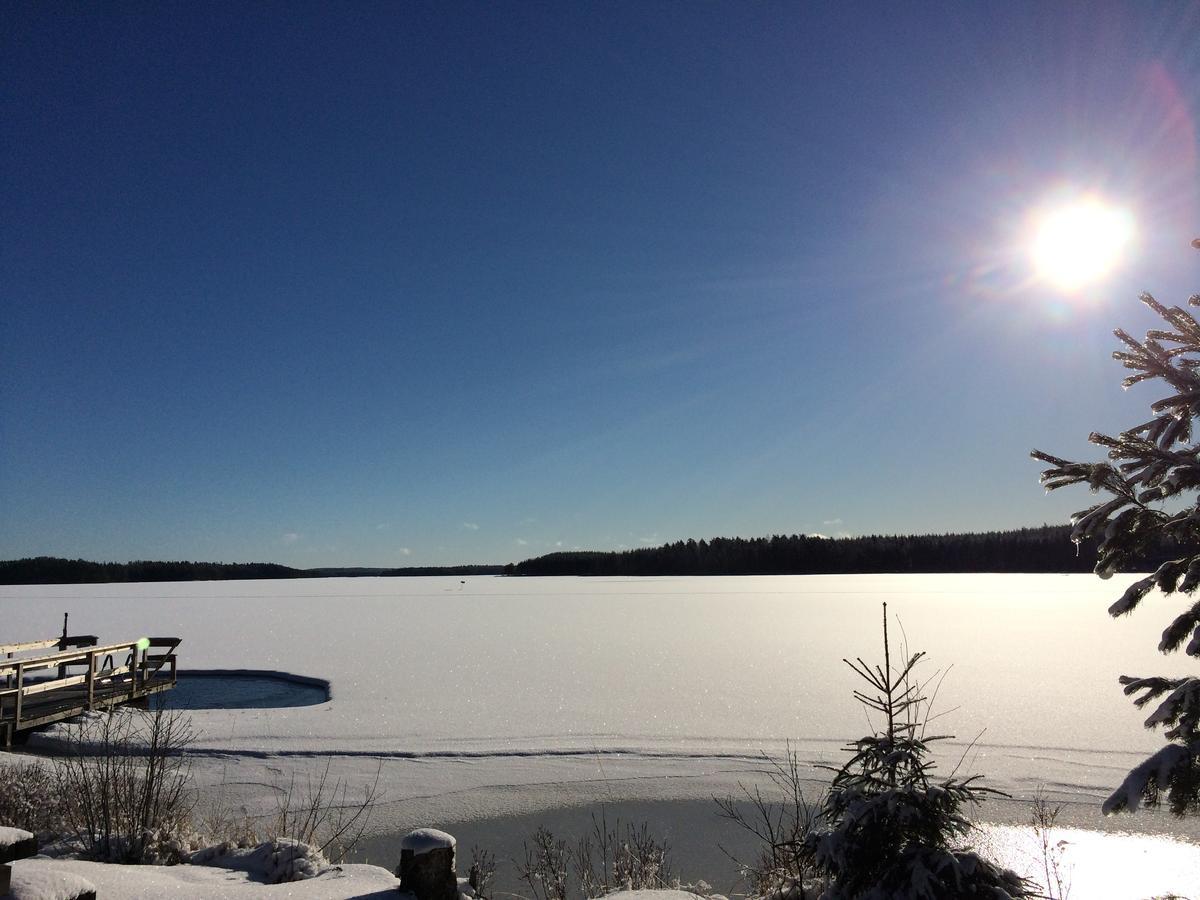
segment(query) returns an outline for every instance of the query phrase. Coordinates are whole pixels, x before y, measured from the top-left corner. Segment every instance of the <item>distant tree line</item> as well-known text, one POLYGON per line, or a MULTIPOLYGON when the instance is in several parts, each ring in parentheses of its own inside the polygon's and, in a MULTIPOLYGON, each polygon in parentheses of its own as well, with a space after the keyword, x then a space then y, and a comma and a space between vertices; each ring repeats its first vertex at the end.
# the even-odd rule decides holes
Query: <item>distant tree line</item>
POLYGON ((303 574, 308 577, 361 577, 366 576, 393 577, 453 575, 494 575, 503 574, 505 567, 501 565, 476 564, 472 565, 440 566, 415 566, 395 568, 371 568, 355 567, 347 568, 325 567, 303 570, 303 574))
MULTIPOLYGON (((677 541, 657 547, 613 552, 556 552, 506 567, 508 575, 729 575, 988 572, 1061 573, 1092 571, 1097 559, 1094 544, 1073 545, 1070 526, 1047 526, 981 533, 895 536, 875 535, 834 539, 800 534, 767 537, 677 541)), ((1156 567, 1173 549, 1164 545, 1140 560, 1131 561, 1131 572, 1156 567)))
MULTIPOLYGON (((796 534, 767 537, 677 541, 657 547, 613 552, 591 551, 557 552, 509 565, 467 565, 436 567, 364 568, 329 567, 301 569, 270 563, 230 563, 133 561, 125 563, 103 563, 47 557, 0 561, 0 584, 139 582, 373 576, 394 577, 452 575, 717 575, 1001 572, 1049 573, 1090 572, 1096 564, 1096 547, 1087 541, 1077 546, 1070 540, 1071 526, 1046 526, 979 533, 926 535, 877 535, 837 538, 796 534)), ((1149 571, 1180 552, 1180 547, 1161 541, 1126 563, 1126 571, 1149 571)))
POLYGON ((390 569, 380 568, 342 568, 300 569, 272 563, 222 563, 179 561, 141 561, 99 563, 80 559, 75 560, 53 557, 38 557, 0 562, 0 584, 60 584, 272 579, 345 576, 388 576, 501 574, 503 566, 406 567, 390 569))
POLYGON ((132 561, 124 563, 109 562, 101 563, 78 559, 74 560, 54 557, 38 557, 0 562, 0 584, 106 583, 182 581, 197 580, 272 579, 303 577, 304 571, 281 565, 268 563, 214 563, 183 561, 132 561))

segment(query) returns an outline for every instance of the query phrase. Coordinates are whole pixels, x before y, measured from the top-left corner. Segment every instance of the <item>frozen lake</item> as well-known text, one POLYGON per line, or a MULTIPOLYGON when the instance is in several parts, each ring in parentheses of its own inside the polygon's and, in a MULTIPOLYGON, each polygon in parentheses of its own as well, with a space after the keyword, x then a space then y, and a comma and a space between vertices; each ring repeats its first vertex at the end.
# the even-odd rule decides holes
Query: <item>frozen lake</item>
POLYGON ((1186 673, 1187 660, 1156 653, 1157 637, 1181 605, 1153 595, 1133 617, 1114 622, 1104 612, 1129 579, 1101 582, 1092 576, 944 575, 600 579, 380 578, 0 588, 5 637, 16 639, 57 634, 62 612, 71 611, 71 631, 110 638, 159 633, 181 636, 181 668, 278 670, 330 680, 333 703, 279 714, 252 710, 197 714, 215 748, 268 750, 322 747, 406 753, 621 749, 637 752, 740 753, 786 739, 835 748, 863 730, 862 710, 849 699, 854 680, 841 658, 880 656, 880 603, 886 600, 915 648, 929 651, 928 671, 952 667, 937 702, 946 728, 968 741, 980 734, 981 762, 994 755, 1119 754, 1154 749, 1161 739, 1141 729, 1141 717, 1119 690, 1118 674, 1186 673))
MULTIPOLYGON (((55 635, 69 610, 72 633, 96 633, 104 641, 140 635, 179 635, 181 669, 272 669, 330 681, 332 701, 284 708, 200 709, 190 713, 200 731, 201 777, 240 785, 241 796, 268 789, 259 770, 333 759, 335 771, 355 779, 382 762, 389 802, 381 813, 380 827, 475 821, 597 802, 699 802, 757 776, 759 753, 778 753, 788 740, 808 763, 838 763, 842 744, 867 729, 862 710, 850 697, 855 680, 841 658, 881 659, 880 602, 899 620, 912 648, 929 651, 925 674, 950 669, 938 695, 939 731, 959 736, 946 749, 951 767, 974 739, 965 767, 1019 798, 984 809, 995 822, 1019 823, 1028 817, 1025 802, 1041 784, 1068 806, 1069 824, 1101 829, 1098 804, 1141 756, 1161 745, 1117 685, 1119 674, 1184 674, 1189 661, 1156 653, 1159 634, 1183 605, 1153 594, 1132 617, 1114 622, 1105 612, 1133 576, 1102 582, 1090 575, 919 575, 595 579, 470 577, 0 587, 4 641, 55 635)), ((1172 819, 1142 815, 1120 819, 1123 828, 1183 833, 1172 819)))

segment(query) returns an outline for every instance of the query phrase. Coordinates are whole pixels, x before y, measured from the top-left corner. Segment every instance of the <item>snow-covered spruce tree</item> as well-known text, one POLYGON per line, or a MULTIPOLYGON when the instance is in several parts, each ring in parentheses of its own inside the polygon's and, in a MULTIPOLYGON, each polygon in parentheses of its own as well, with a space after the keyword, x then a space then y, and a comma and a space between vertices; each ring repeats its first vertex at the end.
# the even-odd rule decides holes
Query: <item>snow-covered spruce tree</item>
POLYGON ((979 897, 1000 900, 1037 896, 1027 881, 962 847, 962 841, 973 827, 962 810, 997 792, 976 785, 977 777, 935 779, 928 744, 948 736, 925 736, 929 702, 913 672, 924 653, 913 654, 900 668, 892 668, 887 626, 887 607, 884 603, 884 666, 870 666, 861 659, 846 662, 870 687, 874 693, 854 692, 855 699, 882 718, 879 730, 847 747, 852 756, 836 773, 823 808, 819 826, 805 837, 805 849, 830 885, 821 900, 950 900, 979 897))
MULTIPOLYGON (((1189 607, 1164 630, 1158 649, 1165 654, 1183 647, 1187 655, 1200 658, 1200 603, 1191 599, 1200 585, 1200 462, 1200 446, 1192 441, 1192 421, 1200 412, 1200 323, 1184 308, 1163 306, 1147 293, 1140 299, 1165 321, 1167 328, 1150 330, 1141 343, 1119 329, 1114 332, 1124 346, 1112 355, 1133 373, 1123 380, 1124 387, 1160 378, 1171 393, 1150 405, 1155 417, 1114 437, 1093 432, 1089 441, 1107 449, 1108 462, 1086 463, 1070 462, 1035 449, 1032 456, 1050 465, 1040 477, 1048 491, 1078 483, 1112 497, 1073 515, 1072 541, 1098 540, 1096 574, 1105 579, 1163 553, 1163 548, 1175 548, 1153 574, 1134 582, 1108 610, 1113 617, 1130 613, 1151 590, 1188 595, 1189 607)), ((1145 723, 1147 728, 1162 727, 1169 743, 1134 769, 1103 805, 1105 814, 1159 804, 1162 795, 1175 815, 1200 812, 1200 678, 1120 677, 1125 690, 1139 709, 1159 700, 1145 723)), ((1191 296, 1189 306, 1200 306, 1200 295, 1191 296)))

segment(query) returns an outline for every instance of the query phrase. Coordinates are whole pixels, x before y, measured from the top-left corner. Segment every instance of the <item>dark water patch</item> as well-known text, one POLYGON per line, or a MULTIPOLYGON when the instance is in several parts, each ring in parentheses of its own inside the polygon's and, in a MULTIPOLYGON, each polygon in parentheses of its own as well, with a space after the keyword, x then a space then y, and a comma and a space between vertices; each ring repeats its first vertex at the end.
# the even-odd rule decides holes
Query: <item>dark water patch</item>
POLYGON ((179 673, 176 686, 171 690, 153 696, 154 708, 185 710, 286 708, 318 705, 332 699, 329 681, 289 673, 265 670, 190 670, 179 673))

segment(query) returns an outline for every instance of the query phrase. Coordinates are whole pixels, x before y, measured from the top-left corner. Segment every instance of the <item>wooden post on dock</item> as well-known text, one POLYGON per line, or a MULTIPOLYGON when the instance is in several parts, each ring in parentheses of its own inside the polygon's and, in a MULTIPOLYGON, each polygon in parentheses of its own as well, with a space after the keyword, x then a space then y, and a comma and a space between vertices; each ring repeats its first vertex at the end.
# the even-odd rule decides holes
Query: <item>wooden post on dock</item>
MULTIPOLYGON (((59 645, 59 651, 65 651, 68 649, 67 643, 68 637, 68 625, 69 613, 64 612, 64 618, 63 629, 59 645)), ((66 664, 58 666, 58 678, 66 678, 66 664)))
POLYGON ((137 697, 137 668, 139 649, 136 641, 130 647, 129 667, 130 669, 130 700, 131 702, 137 697))
POLYGON ((24 665, 21 661, 16 664, 16 674, 15 714, 13 728, 15 729, 19 728, 22 716, 23 706, 23 683, 24 665))
POLYGON ((88 668, 87 677, 87 709, 90 711, 94 709, 95 697, 96 654, 94 650, 88 653, 87 658, 87 664, 88 668))

